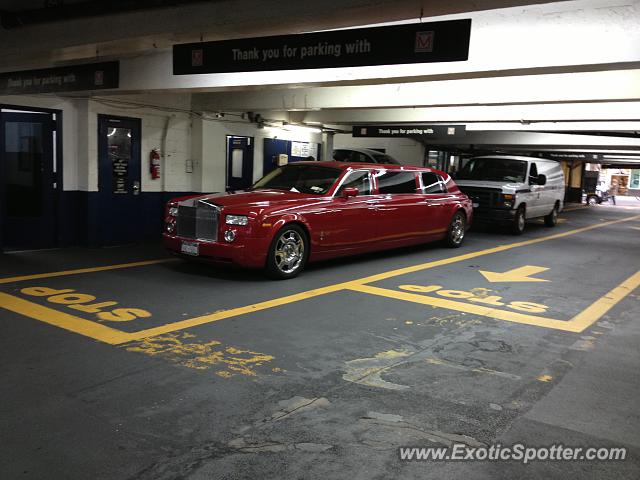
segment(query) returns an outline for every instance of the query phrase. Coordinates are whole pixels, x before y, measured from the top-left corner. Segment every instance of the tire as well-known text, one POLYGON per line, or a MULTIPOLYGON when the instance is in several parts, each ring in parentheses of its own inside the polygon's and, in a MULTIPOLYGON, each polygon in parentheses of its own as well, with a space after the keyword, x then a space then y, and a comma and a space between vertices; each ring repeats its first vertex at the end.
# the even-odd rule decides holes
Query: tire
POLYGON ((524 207, 519 207, 516 212, 511 226, 511 230, 514 235, 520 235, 524 233, 525 227, 526 222, 525 209, 524 207))
POLYGON ((449 225, 445 239, 445 244, 452 248, 457 248, 461 246, 465 236, 466 230, 466 218, 465 214, 461 211, 457 211, 454 215, 449 225))
POLYGON ((599 204, 598 197, 594 195, 592 195, 587 197, 587 202, 586 202, 589 206, 593 206, 599 204))
POLYGON ((558 205, 556 204, 553 208, 551 212, 546 216, 544 218, 545 225, 548 227, 554 227, 557 225, 558 219, 558 205))
POLYGON ((266 272, 271 278, 280 279, 288 279, 296 276, 305 268, 309 253, 309 243, 306 232, 299 225, 291 224, 282 227, 274 237, 269 249, 266 266, 266 272))

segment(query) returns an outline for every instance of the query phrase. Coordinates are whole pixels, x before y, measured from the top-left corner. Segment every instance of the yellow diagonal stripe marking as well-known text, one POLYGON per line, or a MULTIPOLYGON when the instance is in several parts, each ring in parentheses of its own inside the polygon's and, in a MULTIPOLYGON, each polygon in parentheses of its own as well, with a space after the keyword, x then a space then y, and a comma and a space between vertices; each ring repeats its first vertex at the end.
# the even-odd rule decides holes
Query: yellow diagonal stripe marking
POLYGON ((109 344, 119 344, 128 341, 129 334, 109 327, 96 322, 90 321, 37 304, 5 293, 0 293, 0 307, 67 330, 84 335, 109 344))
POLYGON ((36 279, 48 278, 96 272, 120 269, 137 267, 164 263, 179 260, 172 258, 167 258, 165 259, 160 259, 127 263, 103 266, 85 268, 46 273, 0 278, 0 284, 4 284, 36 279))
POLYGON ((406 301, 478 315, 492 318, 502 320, 524 324, 570 331, 576 331, 569 321, 557 320, 544 317, 526 314, 504 310, 446 299, 376 287, 368 285, 353 285, 350 290, 406 301))

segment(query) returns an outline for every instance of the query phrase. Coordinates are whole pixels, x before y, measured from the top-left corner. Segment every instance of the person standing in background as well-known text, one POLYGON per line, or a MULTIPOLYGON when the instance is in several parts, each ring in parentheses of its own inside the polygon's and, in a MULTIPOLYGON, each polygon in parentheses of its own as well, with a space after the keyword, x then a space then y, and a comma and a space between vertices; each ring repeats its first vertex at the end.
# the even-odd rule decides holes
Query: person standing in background
POLYGON ((619 187, 618 182, 615 180, 613 180, 611 186, 609 190, 609 194, 611 201, 613 205, 616 205, 616 200, 615 198, 619 191, 619 187))

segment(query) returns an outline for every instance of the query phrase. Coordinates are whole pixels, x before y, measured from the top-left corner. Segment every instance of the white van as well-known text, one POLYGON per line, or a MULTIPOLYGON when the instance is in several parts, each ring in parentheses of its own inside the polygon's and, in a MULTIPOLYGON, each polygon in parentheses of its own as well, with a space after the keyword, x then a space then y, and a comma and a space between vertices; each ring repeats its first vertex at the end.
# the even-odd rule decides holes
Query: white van
POLYGON ((523 234, 526 220, 543 216, 548 227, 556 226, 558 213, 563 209, 565 191, 564 174, 559 163, 552 160, 522 156, 495 155, 472 157, 455 176, 455 181, 459 188, 472 199, 474 208, 474 221, 480 222, 485 221, 509 224, 514 234, 523 234))

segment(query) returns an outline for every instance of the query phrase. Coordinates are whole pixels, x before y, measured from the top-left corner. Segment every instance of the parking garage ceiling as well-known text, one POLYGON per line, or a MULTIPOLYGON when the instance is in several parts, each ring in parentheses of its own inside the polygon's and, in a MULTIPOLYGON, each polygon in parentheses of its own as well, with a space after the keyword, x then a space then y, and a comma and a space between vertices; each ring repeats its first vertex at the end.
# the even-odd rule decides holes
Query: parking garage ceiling
POLYGON ((636 1, 618 2, 595 0, 559 2, 509 1, 465 2, 381 1, 374 3, 358 0, 296 3, 274 0, 266 10, 263 2, 232 0, 211 2, 162 0, 109 2, 110 11, 105 11, 105 2, 59 1, 2 2, 3 24, 9 22, 0 33, 0 63, 5 71, 99 60, 121 59, 121 83, 116 95, 157 92, 172 93, 193 93, 193 108, 204 113, 259 111, 263 118, 320 126, 337 131, 350 131, 353 125, 465 124, 465 138, 437 139, 424 137, 420 140, 432 147, 460 151, 496 150, 513 151, 580 151, 604 154, 612 161, 623 155, 625 161, 640 160, 640 50, 640 4, 636 1), (283 34, 394 22, 413 22, 472 18, 472 33, 468 62, 396 66, 392 68, 366 67, 254 73, 172 76, 170 46, 176 43, 283 34), (61 21, 61 11, 71 12, 61 21), (174 9, 181 5, 179 17, 174 9))

